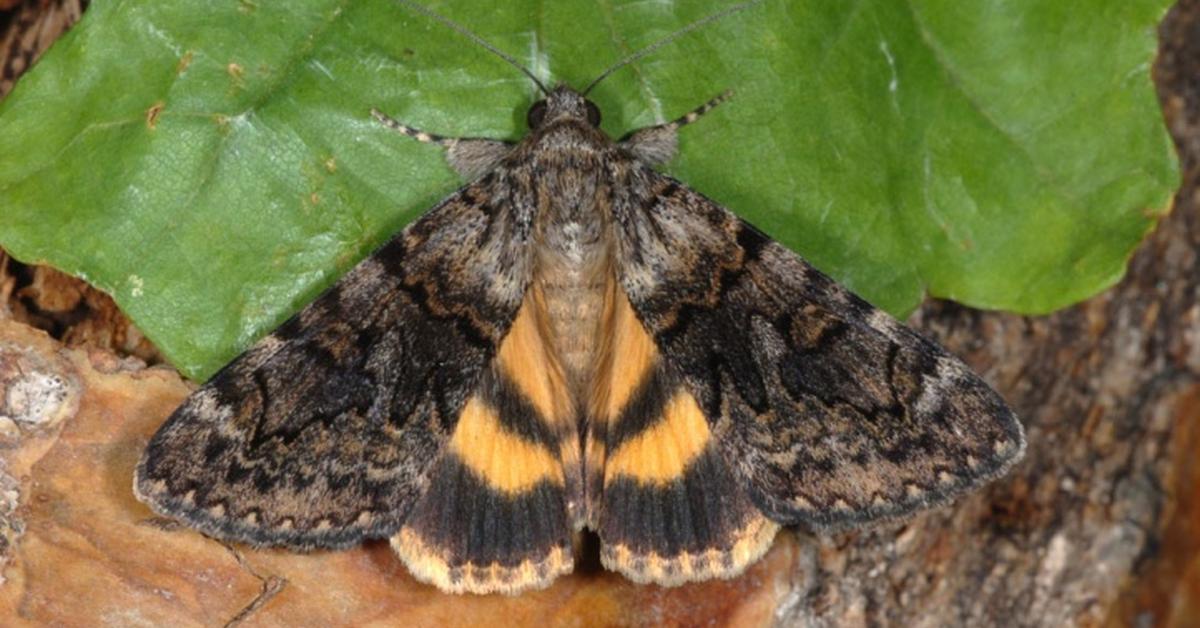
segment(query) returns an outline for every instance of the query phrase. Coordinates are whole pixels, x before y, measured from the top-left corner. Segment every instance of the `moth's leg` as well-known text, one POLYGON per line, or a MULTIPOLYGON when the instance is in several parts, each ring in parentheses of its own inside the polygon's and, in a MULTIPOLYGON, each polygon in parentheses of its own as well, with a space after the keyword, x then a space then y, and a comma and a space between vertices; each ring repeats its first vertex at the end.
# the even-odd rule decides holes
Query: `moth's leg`
POLYGON ((371 113, 378 121, 390 128, 415 139, 420 142, 436 144, 446 149, 446 157, 450 166, 463 177, 468 180, 473 180, 493 169, 498 163, 512 149, 513 144, 504 141, 481 138, 450 138, 422 131, 399 122, 376 109, 372 109, 371 113))
POLYGON ((729 99, 732 95, 731 89, 726 91, 697 108, 674 120, 663 124, 635 130, 627 134, 619 141, 619 145, 631 153, 640 160, 651 165, 662 165, 673 159, 677 151, 677 131, 681 127, 694 122, 717 106, 729 99))

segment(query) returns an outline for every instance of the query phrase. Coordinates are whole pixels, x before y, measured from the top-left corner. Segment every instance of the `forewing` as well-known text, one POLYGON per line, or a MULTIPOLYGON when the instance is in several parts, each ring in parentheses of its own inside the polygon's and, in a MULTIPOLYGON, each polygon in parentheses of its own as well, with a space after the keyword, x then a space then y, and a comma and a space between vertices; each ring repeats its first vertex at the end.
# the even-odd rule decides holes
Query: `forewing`
POLYGON ((346 546, 366 537, 386 537, 396 532, 428 484, 430 468, 455 428, 461 413, 519 309, 530 275, 528 218, 490 175, 459 190, 350 271, 318 299, 219 372, 181 405, 150 441, 137 468, 134 491, 157 512, 177 518, 220 538, 301 548, 346 546))
POLYGON ((1024 445, 1021 426, 997 394, 955 357, 856 296, 725 209, 674 180, 645 168, 634 168, 613 203, 617 277, 637 315, 653 337, 666 362, 695 397, 729 463, 765 514, 780 523, 833 528, 901 515, 943 501, 1000 473, 1021 455, 1024 445))

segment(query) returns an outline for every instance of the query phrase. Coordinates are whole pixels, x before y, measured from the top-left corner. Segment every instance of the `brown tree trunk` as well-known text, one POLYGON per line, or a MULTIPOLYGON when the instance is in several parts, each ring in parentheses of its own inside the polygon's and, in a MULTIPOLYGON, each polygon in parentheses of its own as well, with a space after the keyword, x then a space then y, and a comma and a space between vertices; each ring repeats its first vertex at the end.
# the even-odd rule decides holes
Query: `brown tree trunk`
MULTIPOLYGON (((0 523, 0 559, 6 584, 0 587, 0 615, 31 624, 140 623, 272 623, 391 622, 412 624, 483 621, 595 624, 708 623, 808 626, 873 625, 937 626, 1200 625, 1200 552, 1200 427, 1200 216, 1197 211, 1200 152, 1200 0, 1183 0, 1164 21, 1156 76, 1168 122, 1182 154, 1185 181, 1174 210, 1133 256, 1128 274, 1118 286, 1086 302, 1046 317, 1020 317, 931 301, 911 321, 971 363, 1011 402, 1028 429, 1028 453, 1013 473, 981 492, 902 524, 825 538, 785 533, 763 563, 738 580, 666 590, 633 585, 612 575, 589 573, 565 578, 549 590, 516 598, 448 597, 412 581, 382 543, 349 552, 299 555, 226 546, 155 518, 129 494, 129 479, 139 447, 187 390, 172 371, 119 359, 95 346, 153 356, 104 298, 47 270, 10 267, 0 274, 0 316, 38 324, 61 338, 86 320, 94 327, 69 339, 93 348, 68 350, 24 324, 0 320, 0 523), (67 290, 90 296, 61 317, 50 304, 67 290)), ((52 9, 62 4, 25 2, 52 9)))

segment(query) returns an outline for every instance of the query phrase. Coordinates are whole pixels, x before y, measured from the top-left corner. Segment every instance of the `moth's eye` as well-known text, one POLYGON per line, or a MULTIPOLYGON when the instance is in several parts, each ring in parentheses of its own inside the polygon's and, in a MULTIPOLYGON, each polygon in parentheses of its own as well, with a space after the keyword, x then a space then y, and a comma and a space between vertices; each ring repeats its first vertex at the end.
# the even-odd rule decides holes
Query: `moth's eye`
POLYGON ((539 100, 532 105, 527 114, 527 120, 528 128, 533 129, 540 127, 544 119, 547 108, 546 100, 539 100))
POLYGON ((599 127, 601 120, 601 113, 598 107, 594 103, 589 100, 585 100, 586 114, 587 120, 592 127, 599 127))

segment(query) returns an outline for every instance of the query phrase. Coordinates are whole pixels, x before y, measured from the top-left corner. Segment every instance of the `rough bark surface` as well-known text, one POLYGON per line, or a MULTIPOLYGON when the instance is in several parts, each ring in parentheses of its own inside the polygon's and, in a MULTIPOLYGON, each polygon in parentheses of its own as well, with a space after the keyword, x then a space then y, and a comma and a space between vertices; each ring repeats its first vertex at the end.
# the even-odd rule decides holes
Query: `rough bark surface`
MULTIPOLYGON (((132 497, 129 485, 135 459, 150 434, 189 390, 172 370, 114 356, 109 350, 153 358, 153 351, 115 332, 70 333, 72 320, 30 314, 83 288, 71 282, 43 281, 33 308, 29 288, 39 275, 10 262, 0 281, 0 325, 0 616, 25 624, 291 625, 483 623, 597 625, 675 624, 824 626, 859 625, 939 626, 1088 625, 1188 626, 1200 624, 1200 462, 1200 218, 1200 0, 1184 0, 1165 19, 1156 74, 1167 119, 1182 154, 1185 181, 1173 211, 1132 258, 1127 278, 1105 294, 1048 317, 1021 317, 930 302, 911 322, 967 360, 1009 400, 1027 427, 1029 446, 1025 459, 1010 475, 979 493, 899 525, 825 538, 786 532, 765 560, 740 579, 669 589, 638 586, 597 571, 563 578, 548 590, 516 598, 446 596, 413 581, 381 542, 345 552, 304 555, 227 546, 155 517, 132 497), (36 324, 82 348, 70 349, 24 323, 36 324)), ((112 329, 127 330, 119 316, 81 317, 81 321, 112 320, 112 329)))

